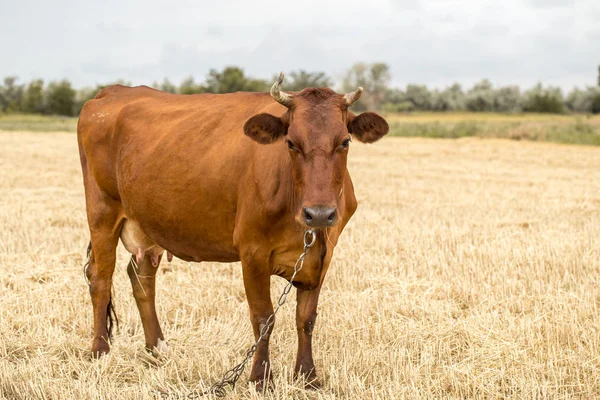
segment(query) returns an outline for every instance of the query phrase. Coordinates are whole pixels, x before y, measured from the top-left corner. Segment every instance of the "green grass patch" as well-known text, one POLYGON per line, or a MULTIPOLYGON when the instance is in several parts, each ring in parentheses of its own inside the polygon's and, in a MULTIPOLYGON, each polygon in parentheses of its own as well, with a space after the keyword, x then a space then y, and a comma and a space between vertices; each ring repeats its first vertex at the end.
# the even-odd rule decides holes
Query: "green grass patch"
POLYGON ((589 145, 600 146, 600 126, 590 124, 582 121, 578 121, 576 123, 568 125, 567 127, 551 126, 546 132, 544 140, 560 143, 589 145))
POLYGON ((404 137, 449 138, 474 137, 493 138, 503 138, 516 140, 544 141, 569 144, 596 145, 600 146, 600 121, 596 118, 587 118, 579 116, 572 116, 568 118, 550 118, 546 120, 529 118, 506 118, 472 119, 460 120, 452 116, 435 120, 434 115, 430 115, 430 120, 421 118, 417 119, 408 117, 404 120, 397 117, 390 118, 390 135, 404 137))
POLYGON ((477 136, 477 135, 481 128, 480 123, 472 121, 464 121, 466 122, 450 123, 435 122, 425 123, 414 123, 392 122, 390 126, 390 136, 416 137, 437 138, 457 138, 473 136, 477 136))
POLYGON ((42 115, 14 114, 0 114, 0 131, 21 131, 44 132, 57 131, 72 132, 76 132, 77 122, 77 117, 48 116, 42 115))

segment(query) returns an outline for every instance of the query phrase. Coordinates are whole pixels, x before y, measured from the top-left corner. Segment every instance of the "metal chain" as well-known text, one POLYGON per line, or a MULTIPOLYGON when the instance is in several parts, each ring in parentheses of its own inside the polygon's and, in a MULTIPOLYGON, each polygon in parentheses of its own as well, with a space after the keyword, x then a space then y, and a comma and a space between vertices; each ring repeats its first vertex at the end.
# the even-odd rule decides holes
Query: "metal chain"
POLYGON ((316 233, 312 230, 307 230, 304 235, 304 248, 303 252, 299 257, 295 264, 293 273, 288 283, 285 287, 277 302, 277 306, 259 331, 259 336, 256 341, 248 350, 243 361, 224 373, 220 381, 214 384, 206 391, 200 394, 200 396, 213 393, 216 397, 225 397, 226 393, 226 387, 230 385, 233 390, 236 384, 244 370, 245 366, 252 358, 257 350, 259 342, 265 338, 268 334, 269 330, 273 325, 275 316, 280 308, 286 301, 287 296, 290 292, 292 288, 294 279, 297 274, 302 268, 308 251, 314 244, 316 240, 316 233))

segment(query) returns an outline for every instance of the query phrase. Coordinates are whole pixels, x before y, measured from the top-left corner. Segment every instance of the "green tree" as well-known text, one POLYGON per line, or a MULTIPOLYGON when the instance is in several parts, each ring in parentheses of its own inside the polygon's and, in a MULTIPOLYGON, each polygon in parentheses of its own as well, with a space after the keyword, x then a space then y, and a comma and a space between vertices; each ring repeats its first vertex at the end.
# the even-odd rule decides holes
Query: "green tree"
POLYGON ((220 72, 214 69, 211 69, 206 80, 205 86, 208 93, 230 93, 239 91, 256 92, 261 92, 269 90, 269 85, 266 81, 259 79, 253 79, 245 76, 244 72, 241 68, 234 66, 227 66, 220 72))
POLYGON ((508 86, 497 89, 493 94, 493 107, 494 111, 505 112, 517 112, 522 111, 522 99, 520 89, 518 86, 508 86))
POLYGON ((360 100, 352 107, 359 112, 366 109, 374 109, 376 110, 381 108, 388 92, 387 88, 391 79, 391 75, 388 64, 382 63, 375 63, 371 64, 361 63, 355 63, 346 73, 342 85, 342 90, 345 92, 355 91, 358 87, 363 87, 364 91, 363 95, 360 100))
POLYGON ((23 92, 23 85, 17 85, 16 82, 19 79, 15 76, 9 76, 4 79, 3 85, 0 86, 0 111, 9 112, 15 112, 20 110, 23 92))
POLYGON ((72 88, 71 83, 65 79, 59 82, 51 82, 48 86, 46 92, 48 111, 53 114, 69 116, 74 115, 75 109, 75 101, 76 91, 72 88))
POLYGON ((416 110, 428 110, 432 109, 433 103, 433 98, 432 94, 425 85, 408 84, 404 93, 405 99, 409 102, 413 104, 416 110))
POLYGON ((573 89, 568 95, 565 101, 565 104, 570 111, 581 113, 600 113, 600 87, 593 87, 591 86, 584 90, 577 88, 573 89))
POLYGON ((584 113, 589 111, 590 105, 587 101, 586 91, 582 90, 577 87, 575 87, 567 96, 565 100, 565 104, 570 111, 575 112, 580 112, 584 113))
POLYGON ((591 112, 595 114, 600 114, 600 86, 595 92, 595 93, 592 98, 591 103, 592 103, 591 108, 591 112))
POLYGON ((457 111, 466 109, 466 97, 459 83, 455 83, 445 89, 440 93, 438 101, 438 105, 441 103, 446 111, 457 111))
POLYGON ((492 85, 490 81, 486 79, 484 79, 474 85, 467 93, 466 106, 469 111, 477 111, 481 112, 486 111, 492 111, 494 106, 494 93, 492 85))
POLYGON ((184 94, 195 94, 202 93, 206 92, 206 88, 200 84, 196 84, 192 76, 187 77, 184 81, 183 80, 179 87, 179 93, 184 94))
POLYGON ((524 105, 523 109, 527 112, 550 113, 560 113, 564 112, 564 103, 562 93, 560 88, 552 87, 548 87, 544 88, 540 82, 537 85, 525 93, 524 105))
MULTIPOLYGON (((285 87, 286 91, 300 91, 306 88, 317 87, 317 88, 326 87, 330 87, 332 83, 330 78, 323 72, 308 72, 304 70, 291 71, 286 77, 285 87)), ((278 76, 274 76, 272 80, 273 81, 277 80, 278 76)))
POLYGON ((415 110, 415 105, 411 102, 406 100, 406 97, 404 92, 398 88, 392 88, 387 90, 384 103, 381 108, 384 112, 404 112, 411 111, 415 110))
POLYGON ((44 82, 40 78, 29 83, 23 94, 23 97, 21 105, 21 110, 26 113, 44 113, 44 82))
POLYGON ((163 80, 163 81, 160 86, 160 90, 170 93, 176 93, 178 88, 165 77, 163 80))

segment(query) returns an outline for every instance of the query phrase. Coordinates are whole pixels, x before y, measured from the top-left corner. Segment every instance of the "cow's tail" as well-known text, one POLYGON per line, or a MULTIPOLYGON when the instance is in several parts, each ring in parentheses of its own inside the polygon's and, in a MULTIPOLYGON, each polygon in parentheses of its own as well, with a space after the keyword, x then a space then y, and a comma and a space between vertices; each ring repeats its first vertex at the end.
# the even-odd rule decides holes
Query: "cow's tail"
POLYGON ((88 275, 88 270, 90 263, 91 256, 92 250, 92 246, 91 241, 90 241, 87 248, 86 255, 86 261, 84 264, 83 272, 84 274, 84 278, 89 287, 90 283, 88 275))
POLYGON ((119 323, 115 308, 113 304, 112 295, 112 291, 111 289, 111 294, 107 307, 107 321, 108 335, 109 341, 112 337, 113 325, 114 327, 115 325, 118 330, 119 323))
MULTIPOLYGON (((113 327, 115 327, 115 325, 118 330, 119 322, 115 309, 112 298, 112 287, 111 292, 107 306, 107 323, 108 339, 112 338, 113 327)), ((84 265, 84 276, 89 287, 90 283, 88 274, 88 270, 92 253, 92 245, 90 240, 86 253, 86 261, 84 265)))

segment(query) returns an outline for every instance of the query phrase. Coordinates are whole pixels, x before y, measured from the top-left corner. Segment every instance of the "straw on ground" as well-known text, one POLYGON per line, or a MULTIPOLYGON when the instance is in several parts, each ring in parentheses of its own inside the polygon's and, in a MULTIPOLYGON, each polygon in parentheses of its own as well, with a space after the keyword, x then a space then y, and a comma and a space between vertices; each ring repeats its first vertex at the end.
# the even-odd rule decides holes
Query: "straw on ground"
MULTIPOLYGON (((292 380, 296 341, 293 301, 280 311, 271 343, 276 390, 266 398, 354 399, 433 398, 600 398, 600 148, 473 138, 446 141, 422 139, 387 138, 372 146, 352 144, 349 164, 360 206, 340 241, 322 293, 314 339, 316 363, 324 388, 311 393, 292 380)), ((0 398, 99 399, 156 398, 161 390, 178 399, 209 386, 227 369, 238 362, 252 338, 239 264, 164 262, 158 276, 158 313, 172 351, 166 360, 155 360, 144 351, 143 332, 125 269, 128 256, 121 247, 113 285, 121 324, 110 355, 99 361, 90 361, 91 305, 82 271, 88 238, 81 176, 74 134, 0 133, 0 392, 0 398)), ((246 387, 247 374, 231 398, 261 398, 246 387)), ((285 283, 273 277, 273 297, 285 283)))

